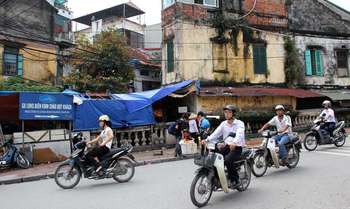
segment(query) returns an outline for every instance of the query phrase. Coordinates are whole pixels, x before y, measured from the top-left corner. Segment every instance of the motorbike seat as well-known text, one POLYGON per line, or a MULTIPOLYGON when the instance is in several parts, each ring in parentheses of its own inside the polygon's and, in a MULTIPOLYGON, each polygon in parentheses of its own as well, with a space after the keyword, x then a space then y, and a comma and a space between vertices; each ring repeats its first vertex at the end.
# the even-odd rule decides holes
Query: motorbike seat
POLYGON ((117 148, 110 150, 110 152, 109 152, 105 155, 101 158, 103 159, 105 159, 109 158, 118 153, 125 150, 124 148, 117 148))

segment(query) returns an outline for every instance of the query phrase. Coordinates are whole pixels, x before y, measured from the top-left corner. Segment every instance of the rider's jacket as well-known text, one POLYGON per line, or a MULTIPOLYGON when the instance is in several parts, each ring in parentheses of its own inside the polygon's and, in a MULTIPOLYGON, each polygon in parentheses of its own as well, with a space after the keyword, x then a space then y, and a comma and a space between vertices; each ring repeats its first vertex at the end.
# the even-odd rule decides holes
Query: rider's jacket
POLYGON ((227 120, 222 122, 216 130, 209 136, 207 140, 211 142, 217 142, 220 137, 221 139, 221 137, 225 140, 225 144, 230 145, 234 144, 237 146, 243 147, 246 145, 245 140, 245 126, 243 122, 241 120, 235 119, 233 122, 233 124, 229 124, 227 120), (231 134, 229 133, 234 133, 237 135, 234 137, 227 137, 231 134))

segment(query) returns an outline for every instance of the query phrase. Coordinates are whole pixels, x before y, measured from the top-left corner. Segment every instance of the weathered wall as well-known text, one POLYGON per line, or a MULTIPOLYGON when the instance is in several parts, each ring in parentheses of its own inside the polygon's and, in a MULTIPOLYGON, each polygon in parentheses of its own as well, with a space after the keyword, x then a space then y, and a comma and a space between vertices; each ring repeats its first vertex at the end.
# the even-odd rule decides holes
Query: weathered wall
MULTIPOLYGON (((3 58, 2 57, 4 56, 1 56, 0 63, 0 75, 4 74, 3 73, 3 58)), ((4 47, 3 44, 0 43, 0 55, 4 55, 3 54, 4 47)))
MULTIPOLYGON (((320 37, 296 36, 295 38, 296 44, 300 52, 300 56, 304 64, 304 53, 308 46, 322 46, 322 52, 324 63, 324 72, 325 70, 324 76, 305 76, 305 68, 302 75, 303 79, 307 85, 321 85, 328 84, 344 86, 350 86, 350 77, 339 77, 337 71, 337 63, 335 53, 335 49, 350 49, 350 39, 333 39, 324 37, 320 37)), ((349 53, 348 63, 350 63, 350 55, 349 53)), ((349 65, 347 70, 350 69, 349 65)))
POLYGON ((47 2, 43 0, 12 0, 8 1, 0 7, 0 31, 6 33, 22 37, 45 40, 54 41, 54 17, 56 10, 47 2))
POLYGON ((210 39, 217 35, 215 29, 204 25, 197 25, 184 21, 178 22, 171 26, 165 27, 164 34, 165 38, 174 37, 175 67, 174 73, 167 73, 167 57, 166 44, 163 44, 163 63, 162 67, 163 71, 163 83, 166 84, 190 79, 201 80, 208 80, 233 81, 239 83, 285 83, 284 64, 284 41, 282 36, 267 33, 263 33, 255 34, 256 37, 267 42, 267 64, 268 71, 266 75, 254 74, 253 53, 252 44, 249 44, 247 56, 245 56, 243 37, 243 33, 240 33, 237 40, 238 46, 238 50, 237 57, 231 43, 224 45, 214 44, 210 39), (220 51, 220 47, 224 47, 225 52, 220 51))
POLYGON ((330 33, 350 33, 350 24, 348 21, 344 21, 341 16, 337 14, 333 11, 328 8, 317 0, 307 0, 309 1, 301 0, 289 0, 288 12, 289 22, 289 27, 293 30, 312 31, 330 33))
POLYGON ((272 110, 275 105, 278 104, 291 105, 295 110, 296 106, 296 98, 292 97, 285 96, 275 97, 266 96, 260 97, 224 97, 226 96, 218 97, 215 96, 211 97, 198 97, 197 109, 205 111, 206 113, 213 114, 221 113, 224 106, 228 104, 232 104, 245 111, 271 110, 272 110))

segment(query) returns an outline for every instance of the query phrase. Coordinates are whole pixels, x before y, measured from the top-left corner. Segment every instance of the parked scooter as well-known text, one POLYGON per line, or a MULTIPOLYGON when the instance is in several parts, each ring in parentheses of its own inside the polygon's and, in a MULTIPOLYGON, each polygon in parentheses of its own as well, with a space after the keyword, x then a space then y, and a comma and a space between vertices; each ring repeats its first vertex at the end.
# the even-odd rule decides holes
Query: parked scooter
POLYGON ((13 167, 18 166, 19 168, 26 169, 30 167, 30 163, 28 159, 26 158, 24 154, 19 151, 13 143, 13 140, 9 140, 5 142, 0 148, 5 148, 6 152, 2 155, 4 156, 0 156, 0 168, 2 168, 13 167))
POLYGON ((120 148, 113 149, 106 155, 101 159, 100 163, 103 168, 100 172, 96 173, 94 166, 87 162, 86 163, 85 154, 87 144, 85 139, 82 135, 82 133, 77 133, 73 138, 74 150, 70 158, 66 161, 59 165, 55 172, 55 181, 58 186, 64 189, 71 189, 75 187, 79 182, 83 174, 85 178, 97 180, 108 178, 112 178, 116 181, 120 183, 128 182, 133 178, 135 171, 135 167, 133 161, 135 162, 135 158, 131 153, 134 148, 130 145, 125 145, 124 147, 120 148))
POLYGON ((304 139, 304 147, 309 151, 314 151, 318 146, 319 145, 326 145, 333 144, 337 147, 341 147, 345 144, 346 140, 345 122, 341 121, 337 123, 333 132, 333 137, 331 137, 328 131, 322 128, 323 127, 324 127, 325 122, 323 117, 319 117, 314 121, 314 125, 311 129, 311 131, 307 133, 304 139))
MULTIPOLYGON (((190 194, 192 202, 195 206, 200 207, 206 206, 211 197, 213 191, 223 191, 228 194, 230 186, 227 175, 227 170, 224 165, 224 156, 218 152, 215 144, 209 143, 203 147, 201 154, 195 157, 194 163, 200 167, 197 171, 195 177, 192 182, 190 190, 190 194)), ((241 160, 234 162, 237 166, 237 170, 239 174, 241 184, 237 188, 233 188, 241 192, 245 191, 250 184, 251 178, 251 166, 253 154, 252 150, 248 149, 242 152, 241 160)))
POLYGON ((278 145, 273 136, 277 136, 275 135, 279 134, 275 131, 265 131, 261 134, 264 138, 261 145, 255 152, 254 158, 254 163, 252 167, 252 172, 254 176, 258 177, 262 177, 266 172, 268 167, 273 167, 278 168, 286 166, 290 169, 295 168, 298 164, 300 157, 300 152, 302 148, 301 141, 296 133, 293 133, 293 135, 290 135, 290 142, 286 144, 286 147, 288 155, 288 164, 284 165, 281 161, 280 163, 278 151, 279 153, 278 145))

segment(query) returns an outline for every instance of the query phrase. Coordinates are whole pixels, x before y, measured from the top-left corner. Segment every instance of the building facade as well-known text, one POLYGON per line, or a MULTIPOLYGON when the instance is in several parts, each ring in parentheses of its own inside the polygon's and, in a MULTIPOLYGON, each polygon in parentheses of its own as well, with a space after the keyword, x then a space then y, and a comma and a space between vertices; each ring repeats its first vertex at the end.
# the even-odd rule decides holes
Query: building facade
POLYGON ((46 1, 42 0, 27 1, 23 0, 6 1, 0 8, 0 55, 2 58, 0 61, 0 73, 3 78, 11 76, 19 76, 26 79, 48 84, 61 84, 62 73, 64 64, 61 59, 60 55, 65 48, 71 46, 71 41, 68 35, 64 39, 62 34, 69 34, 70 30, 69 26, 69 19, 60 22, 60 16, 57 9, 46 1), (68 26, 63 29, 59 30, 59 23, 68 26))

